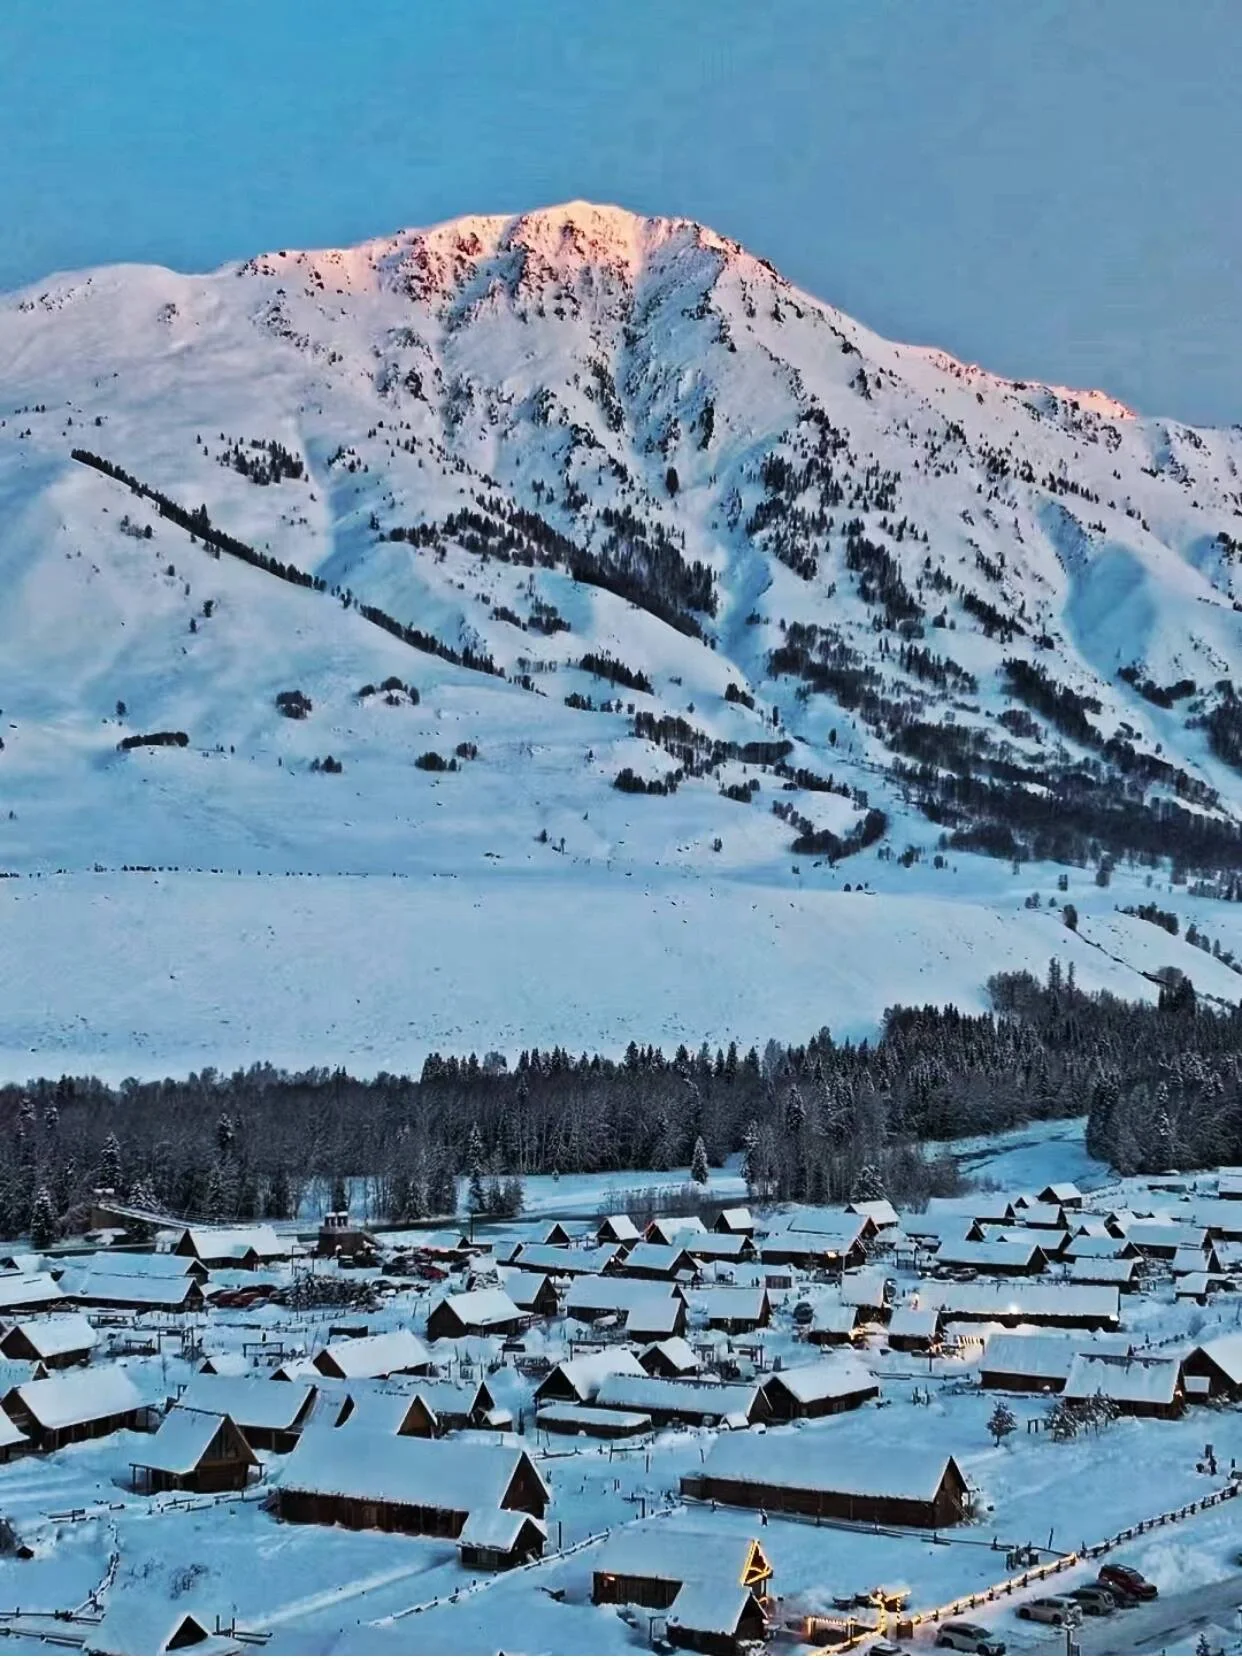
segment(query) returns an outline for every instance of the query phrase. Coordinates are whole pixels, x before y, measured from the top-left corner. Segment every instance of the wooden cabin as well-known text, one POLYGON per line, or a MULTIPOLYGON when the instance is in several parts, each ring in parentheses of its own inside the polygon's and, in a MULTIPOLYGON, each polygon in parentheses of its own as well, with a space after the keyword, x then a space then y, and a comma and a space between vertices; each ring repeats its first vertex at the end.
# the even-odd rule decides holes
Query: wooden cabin
POLYGON ((539 1409, 536 1416, 536 1427, 550 1433, 588 1436, 603 1440, 627 1439, 648 1433, 653 1428, 649 1414, 568 1403, 553 1403, 539 1409))
POLYGON ((154 1413, 150 1402, 122 1367, 113 1366, 62 1371, 46 1378, 10 1389, 0 1404, 15 1426, 42 1451, 53 1451, 72 1442, 102 1437, 121 1429, 145 1430, 153 1427, 154 1413))
POLYGON ((547 1541, 547 1526, 542 1519, 511 1509, 485 1509, 471 1512, 457 1540, 462 1567, 491 1571, 512 1569, 541 1558, 547 1541))
POLYGON ((342 1379, 381 1378, 399 1374, 421 1375, 431 1370, 431 1356, 422 1341, 408 1329, 400 1328, 393 1331, 346 1339, 328 1345, 313 1357, 313 1368, 324 1376, 342 1379))
POLYGON ((940 1344, 943 1318, 940 1309, 927 1309, 897 1308, 892 1311, 888 1328, 888 1342, 891 1349, 901 1352, 926 1352, 936 1348, 940 1344))
POLYGON ((858 1335, 861 1322, 856 1308, 831 1299, 815 1305, 812 1318, 807 1328, 808 1340, 820 1346, 840 1346, 852 1343, 858 1335))
POLYGON ((679 1215, 654 1218, 648 1225, 644 1233, 645 1240, 656 1245, 683 1245, 692 1249, 695 1237, 708 1231, 698 1215, 679 1215))
POLYGON ((773 1570, 759 1540, 739 1534, 668 1526, 657 1522, 615 1529, 596 1553, 592 1578, 592 1602, 604 1606, 631 1605, 656 1610, 670 1609, 688 1585, 705 1584, 717 1592, 724 1586, 739 1586, 759 1598, 767 1597, 773 1570))
POLYGON ((552 1277, 546 1273, 516 1269, 501 1269, 501 1287, 516 1307, 525 1314, 544 1319, 555 1318, 559 1311, 559 1299, 552 1277))
POLYGON ((1120 1415, 1169 1419, 1180 1417, 1186 1405, 1179 1358, 1165 1356, 1114 1356, 1080 1355, 1076 1359, 1067 1379, 1063 1393, 1065 1401, 1084 1403, 1100 1395, 1112 1404, 1120 1415))
POLYGON ((757 1383, 722 1383, 695 1378, 674 1380, 648 1376, 640 1370, 638 1375, 615 1373, 603 1379, 593 1401, 598 1407, 646 1414, 657 1428, 670 1424, 705 1425, 729 1424, 735 1427, 768 1421, 772 1415, 764 1387, 757 1383))
POLYGON ((631 1249, 616 1271, 623 1277, 663 1281, 693 1278, 697 1271, 697 1264, 691 1253, 680 1244, 666 1245, 640 1241, 631 1249))
POLYGON ((8 1329, 0 1339, 0 1353, 7 1359, 28 1361, 51 1371, 89 1363, 98 1343, 98 1334, 88 1320, 79 1313, 20 1322, 8 1329))
POLYGON ((529 1317, 516 1307, 504 1289, 496 1286, 478 1290, 444 1296, 433 1308, 427 1319, 427 1337, 433 1341, 468 1337, 503 1336, 515 1335, 529 1323, 529 1317))
POLYGON ((256 1268, 263 1264, 289 1258, 292 1251, 291 1241, 282 1241, 268 1224, 256 1224, 242 1227, 196 1226, 185 1229, 173 1247, 173 1254, 194 1259, 209 1268, 256 1268))
POLYGON ((928 1285, 923 1288, 923 1303, 940 1308, 946 1322, 994 1322, 1006 1326, 1037 1325, 1090 1330, 1118 1330, 1120 1323, 1120 1294, 1116 1287, 1034 1282, 1023 1280, 928 1285))
POLYGON ((708 1328, 736 1334, 757 1330, 770 1324, 771 1316, 770 1300, 765 1286, 703 1288, 691 1294, 691 1307, 708 1328))
POLYGON ((440 1432, 459 1429, 488 1427, 497 1409, 496 1400, 485 1382, 425 1378, 418 1381, 413 1392, 426 1403, 434 1415, 440 1432))
POLYGON ((4 1409, 0 1406, 0 1464, 7 1463, 10 1459, 33 1449, 33 1445, 29 1438, 13 1421, 4 1409))
POLYGON ((830 1445, 817 1440, 814 1458, 809 1457, 803 1436, 730 1436, 717 1437, 700 1467, 681 1478, 681 1492, 688 1497, 756 1510, 897 1526, 937 1528, 954 1525, 963 1518, 968 1487, 953 1457, 906 1448, 881 1458, 839 1439, 830 1445))
POLYGON ((618 1347, 610 1347, 599 1350, 586 1352, 554 1366, 534 1389, 534 1398, 537 1405, 553 1402, 570 1402, 582 1404, 593 1401, 605 1379, 614 1374, 646 1377, 642 1367, 630 1350, 618 1347))
POLYGON ((749 1236, 753 1235, 756 1229, 755 1219, 748 1207, 728 1207, 721 1210, 713 1226, 713 1231, 722 1234, 731 1234, 749 1236))
POLYGON ((236 1425, 252 1449, 283 1453, 293 1450, 308 1421, 316 1398, 316 1386, 309 1381, 285 1382, 245 1376, 215 1376, 199 1372, 186 1388, 178 1404, 204 1412, 224 1414, 236 1425))
POLYGON ((18 1273, 0 1274, 0 1317, 20 1319, 41 1311, 54 1309, 66 1301, 66 1294, 55 1278, 49 1273, 18 1273))
POLYGON ((763 1605, 754 1592, 746 1587, 724 1580, 687 1583, 668 1610, 666 1625, 668 1642, 676 1647, 710 1655, 736 1655, 762 1649, 768 1633, 768 1623, 763 1605))
POLYGON ((680 1378, 694 1375, 701 1369, 699 1359, 691 1345, 682 1337, 673 1337, 652 1343, 638 1356, 640 1365, 648 1375, 669 1378, 680 1378))
POLYGON ((177 1404, 168 1413, 144 1450, 142 1460, 130 1461, 136 1490, 155 1493, 171 1489, 202 1493, 245 1490, 251 1471, 261 1467, 248 1441, 230 1417, 177 1404))
POLYGON ((762 1382, 773 1420, 783 1421, 827 1416, 853 1410, 879 1397, 879 1387, 869 1370, 857 1359, 843 1357, 824 1360, 812 1365, 794 1367, 767 1374, 762 1382))
POLYGON ((628 1215, 620 1214, 603 1218, 596 1231, 597 1242, 602 1245, 606 1244, 628 1247, 638 1242, 642 1236, 641 1231, 628 1215))
POLYGON ((65 1295, 75 1306, 128 1309, 138 1312, 188 1313, 202 1311, 206 1301, 203 1285, 192 1275, 172 1276, 142 1276, 86 1272, 65 1285, 65 1295))
POLYGON ((421 1392, 403 1393, 366 1389, 347 1394, 335 1422, 338 1429, 346 1429, 351 1433, 363 1432, 402 1436, 432 1437, 441 1432, 438 1417, 421 1392))
POLYGON ((458 1538, 472 1513, 487 1509, 515 1510, 542 1519, 551 1496, 529 1454, 521 1448, 452 1439, 435 1440, 360 1432, 354 1434, 316 1426, 305 1434, 281 1474, 274 1493, 275 1511, 288 1522, 458 1538))
POLYGON ((574 1242, 574 1238, 561 1221, 552 1221, 544 1231, 539 1242, 544 1245, 559 1246, 571 1246, 574 1242))
POLYGON ((85 1627, 82 1652, 88 1655, 113 1656, 161 1656, 172 1653, 192 1653, 202 1646, 209 1655, 221 1652, 219 1643, 206 1619, 192 1612, 170 1608, 163 1599, 141 1594, 116 1594, 115 1589, 109 1596, 105 1613, 99 1624, 85 1627))
POLYGON ((680 1296, 643 1296, 633 1301, 626 1311, 625 1334, 627 1341, 636 1344, 648 1344, 668 1338, 685 1336, 688 1324, 687 1305, 680 1296))
POLYGON ((1242 1400, 1242 1333, 1234 1333, 1214 1338, 1195 1347, 1183 1360, 1182 1367, 1184 1385, 1191 1398, 1242 1400))

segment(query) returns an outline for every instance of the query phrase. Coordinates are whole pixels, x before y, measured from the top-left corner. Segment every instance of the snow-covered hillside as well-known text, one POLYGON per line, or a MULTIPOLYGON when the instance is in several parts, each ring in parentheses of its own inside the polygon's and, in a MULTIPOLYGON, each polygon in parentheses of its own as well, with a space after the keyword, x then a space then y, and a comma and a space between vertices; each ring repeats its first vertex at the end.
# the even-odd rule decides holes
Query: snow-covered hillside
POLYGON ((152 1014, 130 995, 144 921, 188 962, 209 933, 210 1009, 162 984, 160 1029, 203 1034, 178 1052, 228 1061, 265 1052, 250 1015, 283 962, 292 1000, 339 941, 366 952, 406 1025, 367 1017, 365 1042, 344 1042, 360 993, 351 969, 330 1008, 284 1035, 354 1060, 524 1034, 537 1007, 541 1040, 593 1041, 580 1012, 558 1033, 558 1004, 591 1007, 590 965, 608 959, 599 1042, 678 1031, 681 985, 688 1041, 786 1011, 791 1037, 822 1021, 862 1025, 914 989, 978 1001, 988 972, 1066 944, 1054 912, 997 933, 1069 861, 1073 902, 1130 943, 1066 947, 1127 991, 1169 962, 1221 997, 1242 983, 1223 965, 1114 907, 1152 899, 1178 861, 1200 885, 1158 902, 1242 954, 1229 896, 1241 854, 1242 679, 1242 435, 1138 418, 1107 396, 1004 380, 930 350, 891 344, 788 284, 764 261, 699 225, 577 203, 512 218, 470 218, 340 251, 272 253, 204 277, 129 266, 63 276, 0 301, 0 853, 4 951, 29 1011, 0 1013, 7 1067, 54 1066, 56 1050, 157 1066, 170 1043, 134 1044, 152 1014), (470 939, 469 1012, 423 990, 438 965, 463 964, 470 939), (857 907, 828 902, 864 882, 881 891, 856 955, 857 907), (788 906, 798 953, 747 932, 788 906), (148 903, 120 872, 124 866, 175 868, 148 903), (82 984, 55 972, 76 915, 82 984), (354 902, 345 877, 385 878, 385 901, 354 902), (683 900, 696 914, 668 927, 650 916, 683 900), (152 733, 185 734, 185 744, 117 746, 152 733), (489 903, 506 919, 493 936, 471 914, 489 903), (901 984, 881 971, 886 950, 902 960, 901 984), (260 969, 251 923, 271 931, 260 969), (1109 889, 1085 870, 1117 861, 1109 889), (314 878, 289 902, 284 878, 314 878))

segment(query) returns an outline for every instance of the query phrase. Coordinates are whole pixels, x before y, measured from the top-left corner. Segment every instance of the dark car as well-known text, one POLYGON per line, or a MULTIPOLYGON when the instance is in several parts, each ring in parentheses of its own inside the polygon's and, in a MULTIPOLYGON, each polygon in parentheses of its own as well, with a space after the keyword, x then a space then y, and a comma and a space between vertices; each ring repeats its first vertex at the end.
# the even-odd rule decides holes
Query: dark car
POLYGON ((1099 1589, 1107 1592, 1112 1598, 1117 1610, 1127 1610, 1140 1606, 1140 1598, 1131 1591, 1122 1586, 1118 1581, 1108 1582, 1100 1580, 1094 1582, 1099 1589))
POLYGON ((1117 1606, 1117 1601, 1112 1589, 1098 1583, 1090 1583, 1067 1592, 1069 1599, 1077 1603, 1087 1616, 1103 1616, 1115 1613, 1117 1606))
POLYGON ((1107 1562, 1100 1566, 1098 1577, 1110 1590, 1116 1585, 1141 1601, 1154 1600, 1158 1595, 1158 1587, 1134 1568, 1118 1563, 1107 1562))

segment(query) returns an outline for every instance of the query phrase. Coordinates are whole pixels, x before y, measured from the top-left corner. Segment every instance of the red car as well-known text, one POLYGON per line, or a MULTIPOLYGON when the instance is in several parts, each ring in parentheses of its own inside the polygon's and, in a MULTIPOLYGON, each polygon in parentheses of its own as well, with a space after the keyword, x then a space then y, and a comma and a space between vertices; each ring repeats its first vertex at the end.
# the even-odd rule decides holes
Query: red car
POLYGON ((1158 1588, 1136 1569, 1119 1563, 1105 1562, 1098 1571, 1098 1579, 1106 1585, 1117 1585, 1123 1590, 1143 1601, 1155 1599, 1158 1595, 1158 1588))

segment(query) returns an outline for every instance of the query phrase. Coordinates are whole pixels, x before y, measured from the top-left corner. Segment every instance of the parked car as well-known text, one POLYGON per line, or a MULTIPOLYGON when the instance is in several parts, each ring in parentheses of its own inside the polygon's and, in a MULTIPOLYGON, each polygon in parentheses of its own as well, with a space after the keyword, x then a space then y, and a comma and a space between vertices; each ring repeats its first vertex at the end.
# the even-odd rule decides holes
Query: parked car
POLYGON ((940 1624, 935 1641, 937 1647, 954 1649, 958 1651, 983 1655, 1003 1655, 1006 1651, 1005 1644, 987 1628, 970 1622, 954 1620, 940 1624))
POLYGON ((904 1655, 909 1652, 888 1638, 880 1638, 871 1644, 864 1652, 870 1655, 887 1657, 904 1655))
POLYGON ((1080 1624, 1083 1617, 1082 1610, 1076 1602, 1067 1597, 1057 1596, 1045 1596, 1036 1598, 1019 1606, 1016 1612, 1019 1618, 1062 1626, 1080 1624))
POLYGON ((1099 1569, 1098 1578, 1111 1588, 1115 1583, 1143 1601, 1155 1599, 1158 1595, 1158 1587, 1137 1570, 1129 1566, 1113 1562, 1106 1562, 1099 1569))
POLYGON ((1102 1616, 1114 1613, 1117 1608, 1117 1603, 1112 1591, 1100 1583, 1083 1585, 1067 1593, 1069 1598, 1078 1604, 1085 1614, 1091 1616, 1102 1616))
POLYGON ((1140 1606, 1141 1599, 1135 1594, 1116 1581, 1112 1582, 1096 1581, 1098 1587, 1108 1592, 1118 1610, 1127 1610, 1140 1606))

